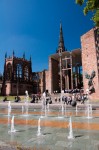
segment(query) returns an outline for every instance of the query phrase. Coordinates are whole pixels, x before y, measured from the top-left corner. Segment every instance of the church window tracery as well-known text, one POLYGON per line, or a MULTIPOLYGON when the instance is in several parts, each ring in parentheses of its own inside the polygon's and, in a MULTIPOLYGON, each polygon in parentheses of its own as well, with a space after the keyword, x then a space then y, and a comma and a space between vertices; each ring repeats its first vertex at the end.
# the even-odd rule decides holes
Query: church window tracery
POLYGON ((12 72, 12 68, 11 63, 8 63, 7 66, 7 80, 10 80, 11 78, 12 72))
POLYGON ((16 70, 16 74, 17 78, 22 78, 22 65, 21 64, 17 64, 16 70))
POLYGON ((24 71, 24 79, 27 80, 29 79, 29 71, 28 66, 25 66, 24 71))

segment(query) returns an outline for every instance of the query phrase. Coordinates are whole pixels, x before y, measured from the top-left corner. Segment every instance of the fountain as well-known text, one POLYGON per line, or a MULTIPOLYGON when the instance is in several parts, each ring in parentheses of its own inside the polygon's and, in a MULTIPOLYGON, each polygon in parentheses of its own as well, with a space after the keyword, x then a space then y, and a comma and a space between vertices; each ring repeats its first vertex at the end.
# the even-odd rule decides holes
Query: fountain
POLYGON ((67 110, 66 106, 66 102, 65 105, 65 109, 64 107, 65 111, 65 117, 67 112, 66 108, 67 110))
MULTIPOLYGON (((59 106, 58 104, 57 107, 53 107, 53 105, 50 105, 50 113, 51 117, 45 117, 45 115, 47 112, 44 114, 44 118, 42 120, 40 116, 41 110, 39 106, 38 108, 36 104, 32 107, 35 108, 36 112, 35 113, 33 109, 30 110, 32 115, 29 117, 23 117, 22 111, 19 106, 16 110, 16 106, 14 109, 13 107, 14 117, 10 116, 8 121, 7 123, 7 118, 3 115, 6 113, 5 108, 5 106, 1 106, 5 109, 0 110, 3 112, 0 115, 0 139, 2 139, 2 141, 7 141, 8 143, 25 146, 30 148, 33 149, 35 144, 36 148, 35 149, 41 148, 42 149, 51 149, 49 150, 56 149, 68 149, 75 150, 79 149, 83 150, 88 149, 92 149, 96 150, 98 149, 99 141, 98 133, 99 131, 99 127, 97 123, 99 122, 99 117, 97 117, 98 113, 97 109, 94 110, 94 115, 93 119, 88 119, 84 117, 84 119, 83 120, 83 115, 85 111, 82 106, 79 105, 79 119, 78 117, 73 115, 73 117, 71 116, 71 112, 75 113, 76 110, 71 108, 66 105, 63 104, 64 108, 64 113, 65 115, 65 110, 67 111, 68 110, 67 116, 69 116, 69 118, 64 119, 60 119, 57 117, 59 112, 58 110, 59 106), (16 123, 18 126, 18 131, 16 128, 16 123), (69 109, 66 110, 65 107, 69 109), (74 129, 75 127, 75 131, 74 133, 74 129), (19 116, 21 115, 22 117, 19 116)), ((91 116, 92 105, 90 105, 89 108, 90 111, 89 116, 91 116)), ((60 111, 62 111, 61 104, 60 105, 60 111)), ((43 112, 43 114, 45 110, 44 108, 43 112)))
POLYGON ((25 91, 26 96, 25 101, 25 112, 26 110, 25 116, 28 116, 28 111, 29 105, 28 104, 29 98, 28 91, 25 91))
POLYGON ((90 119, 92 118, 92 106, 93 105, 89 104, 87 106, 87 118, 90 119))
POLYGON ((22 114, 24 111, 24 106, 22 104, 22 114))
POLYGON ((78 105, 76 105, 76 114, 77 116, 78 109, 78 105))
POLYGON ((64 112, 64 108, 62 103, 62 112, 64 112))
POLYGON ((49 103, 48 101, 47 109, 49 112, 49 103))
POLYGON ((14 127, 14 116, 12 116, 11 123, 11 130, 7 132, 10 133, 15 133, 16 131, 14 127))
POLYGON ((47 111, 46 106, 45 104, 44 109, 41 110, 41 117, 40 118, 48 117, 47 116, 47 111), (42 113, 44 110, 44 115, 42 115, 42 113))
POLYGON ((11 106, 11 102, 9 100, 8 107, 9 109, 11 106))
POLYGON ((47 117, 47 109, 49 112, 49 103, 47 107, 46 102, 46 95, 44 91, 43 96, 42 107, 41 114, 41 118, 47 117), (42 114, 43 110, 45 115, 42 115, 42 114))
POLYGON ((38 127, 37 136, 40 136, 41 134, 40 129, 41 131, 40 123, 40 119, 39 117, 38 123, 38 127))
POLYGON ((8 116, 10 116, 11 112, 11 107, 8 107, 8 116))
POLYGON ((8 108, 11 112, 11 102, 9 100, 8 106, 8 108))
POLYGON ((59 119, 60 117, 60 119, 64 117, 64 109, 63 104, 62 104, 59 109, 61 109, 58 111, 62 113, 60 114, 59 112, 58 117, 59 119))
POLYGON ((69 125, 69 134, 68 139, 74 139, 72 127, 72 120, 70 116, 69 125))
POLYGON ((8 107, 8 116, 10 116, 11 112, 11 104, 9 100, 8 107))

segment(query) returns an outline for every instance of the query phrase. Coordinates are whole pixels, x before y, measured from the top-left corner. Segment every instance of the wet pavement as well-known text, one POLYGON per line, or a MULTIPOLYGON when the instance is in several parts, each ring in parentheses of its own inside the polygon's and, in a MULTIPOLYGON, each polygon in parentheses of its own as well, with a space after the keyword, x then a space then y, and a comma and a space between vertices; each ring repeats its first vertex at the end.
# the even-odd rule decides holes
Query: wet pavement
POLYGON ((99 150, 99 105, 95 103, 93 104, 92 105, 92 111, 88 112, 87 107, 87 103, 84 105, 78 104, 78 107, 73 107, 69 105, 64 105, 64 109, 62 111, 61 107, 61 103, 56 103, 50 104, 48 109, 44 110, 42 110, 42 106, 41 102, 33 104, 29 104, 28 112, 27 113, 25 109, 26 108, 22 109, 22 105, 24 108, 24 103, 11 103, 11 110, 9 114, 8 111, 8 104, 7 102, 5 103, 0 103, 0 150, 3 149, 7 150, 20 149, 25 149, 46 150, 99 150), (12 133, 8 131, 11 131, 11 120, 13 115, 14 117, 14 127, 16 131, 16 132, 12 133), (69 134, 71 134, 70 123, 70 118, 71 116, 72 124, 72 129, 73 139, 68 138, 69 134), (38 133, 38 127, 40 124, 40 135, 36 134, 38 133), (40 117, 40 123, 38 126, 38 121, 40 117))

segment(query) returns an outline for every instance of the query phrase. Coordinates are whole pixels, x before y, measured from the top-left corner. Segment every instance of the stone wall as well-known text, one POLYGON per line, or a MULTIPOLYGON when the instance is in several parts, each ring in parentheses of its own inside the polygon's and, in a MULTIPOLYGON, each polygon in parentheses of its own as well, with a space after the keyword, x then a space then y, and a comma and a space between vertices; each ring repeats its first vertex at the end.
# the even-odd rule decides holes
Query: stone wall
POLYGON ((86 72, 90 75, 94 69, 95 73, 96 71, 96 76, 95 76, 93 81, 95 90, 95 92, 96 93, 92 94, 93 95, 92 98, 98 99, 99 97, 98 91, 99 89, 99 71, 98 66, 99 66, 98 62, 99 56, 99 44, 97 47, 96 43, 97 44, 96 38, 94 38, 98 36, 95 34, 97 34, 96 30, 97 32, 97 28, 93 28, 82 36, 81 37, 82 54, 82 60, 83 76, 83 80, 84 90, 85 92, 88 87, 88 79, 85 78, 85 74, 86 72))

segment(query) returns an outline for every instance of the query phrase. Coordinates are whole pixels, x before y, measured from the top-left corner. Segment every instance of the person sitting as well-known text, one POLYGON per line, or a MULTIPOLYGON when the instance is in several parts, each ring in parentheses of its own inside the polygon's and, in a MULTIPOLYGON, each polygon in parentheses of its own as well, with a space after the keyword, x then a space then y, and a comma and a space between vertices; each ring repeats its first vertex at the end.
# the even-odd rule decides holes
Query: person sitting
POLYGON ((83 94, 81 100, 81 104, 84 104, 87 99, 88 101, 87 96, 86 94, 85 94, 83 94))
POLYGON ((20 101, 20 97, 18 96, 16 96, 15 99, 14 103, 15 102, 19 102, 20 101))
POLYGON ((6 96, 3 100, 3 102, 8 101, 10 101, 6 99, 8 98, 6 96))
POLYGON ((30 103, 35 103, 35 95, 33 95, 32 100, 31 99, 30 103))
POLYGON ((57 102, 57 98, 55 96, 55 102, 57 102))

